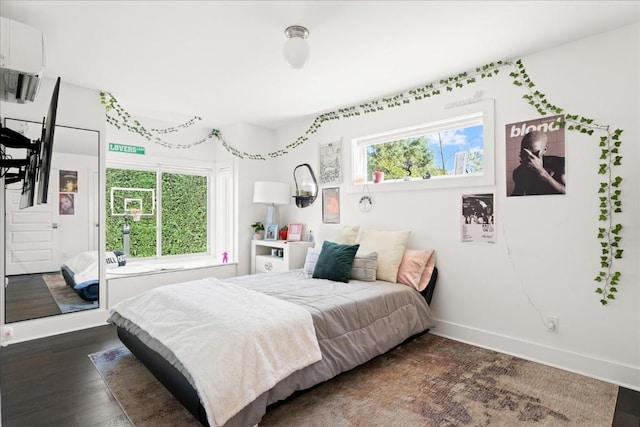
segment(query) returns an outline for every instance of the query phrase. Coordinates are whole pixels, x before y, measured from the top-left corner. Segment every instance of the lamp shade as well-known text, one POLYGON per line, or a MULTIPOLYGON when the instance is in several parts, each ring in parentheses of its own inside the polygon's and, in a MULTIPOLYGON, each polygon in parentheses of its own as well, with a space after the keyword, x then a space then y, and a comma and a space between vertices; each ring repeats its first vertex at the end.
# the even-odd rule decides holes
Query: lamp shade
POLYGON ((290 67, 296 69, 300 69, 304 67, 308 61, 310 56, 310 48, 307 39, 309 32, 307 28, 298 25, 294 25, 289 27, 285 30, 286 40, 283 47, 283 56, 290 67))
POLYGON ((283 54, 286 61, 292 69, 300 69, 304 67, 309 60, 310 50, 307 42, 304 38, 294 37, 293 38, 287 39, 283 48, 283 54))
POLYGON ((282 205, 289 204, 291 197, 289 184, 278 182, 262 181, 264 182, 255 182, 254 189, 253 202, 256 203, 282 205))

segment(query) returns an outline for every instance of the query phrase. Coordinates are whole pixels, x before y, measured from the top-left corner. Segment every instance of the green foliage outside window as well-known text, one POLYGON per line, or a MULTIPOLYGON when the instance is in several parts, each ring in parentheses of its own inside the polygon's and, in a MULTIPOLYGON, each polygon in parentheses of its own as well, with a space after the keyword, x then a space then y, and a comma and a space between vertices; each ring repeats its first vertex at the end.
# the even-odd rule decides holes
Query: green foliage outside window
POLYGON ((374 171, 385 172, 384 180, 395 180, 408 178, 428 178, 455 174, 454 169, 456 165, 453 160, 458 153, 466 153, 464 165, 464 170, 457 173, 464 175, 484 172, 484 160, 482 152, 482 125, 473 125, 457 128, 452 128, 442 132, 434 132, 402 139, 369 145, 367 149, 367 171, 369 178, 374 171))
POLYGON ((383 143, 370 146, 368 150, 367 162, 368 176, 370 177, 374 171, 381 171, 385 173, 385 180, 396 179, 401 179, 406 176, 417 177, 423 177, 427 175, 440 175, 442 172, 434 162, 435 157, 434 152, 426 143, 424 136, 416 137, 383 143))
POLYGON ((163 173, 162 178, 162 255, 173 255, 203 253, 207 252, 207 178, 202 176, 163 173))
MULTIPOLYGON (((122 240, 123 234, 124 218, 120 216, 111 216, 110 204, 111 187, 137 188, 156 189, 156 173, 151 171, 128 170, 108 168, 106 172, 106 199, 107 203, 106 222, 106 251, 112 251, 116 250, 123 251, 123 244, 122 240)), ((142 216, 138 222, 129 220, 130 230, 130 257, 152 257, 156 255, 156 216, 142 216)), ((116 212, 122 211, 125 201, 115 198, 114 205, 116 212)), ((143 204, 144 212, 151 212, 153 207, 149 204, 143 204)), ((140 198, 146 199, 146 195, 141 194, 140 198)))
MULTIPOLYGON (((156 197, 162 197, 162 201, 157 200, 156 204, 162 206, 162 225, 161 229, 162 247, 162 255, 173 255, 203 253, 207 252, 207 177, 201 176, 162 173, 162 192, 156 197)), ((111 187, 156 189, 156 172, 151 171, 131 170, 108 168, 106 174, 106 251, 123 250, 122 242, 124 218, 120 216, 112 216, 109 203, 111 187)), ((131 257, 155 257, 157 253, 156 226, 156 215, 152 216, 142 216, 139 221, 129 220, 129 244, 131 257)), ((148 195, 140 193, 140 197, 143 201, 145 214, 153 211, 148 195)), ((114 199, 118 211, 122 210, 124 200, 114 199)), ((130 192, 128 197, 136 195, 130 192)))

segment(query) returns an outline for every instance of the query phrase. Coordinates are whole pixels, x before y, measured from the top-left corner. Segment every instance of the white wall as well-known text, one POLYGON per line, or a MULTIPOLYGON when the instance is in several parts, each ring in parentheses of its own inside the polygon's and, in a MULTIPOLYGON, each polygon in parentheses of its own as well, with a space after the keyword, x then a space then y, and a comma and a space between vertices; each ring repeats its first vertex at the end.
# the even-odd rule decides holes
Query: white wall
MULTIPOLYGON (((623 213, 615 218, 625 227, 623 237, 624 257, 616 264, 623 275, 616 301, 601 307, 594 280, 599 270, 600 245, 596 237, 598 226, 598 188, 603 176, 597 174, 600 152, 599 137, 566 131, 567 195, 506 198, 505 141, 505 124, 539 118, 537 111, 522 99, 523 90, 513 85, 507 67, 498 76, 434 98, 378 113, 329 122, 307 142, 277 162, 279 169, 291 172, 297 164, 308 162, 318 171, 318 144, 344 139, 345 180, 349 180, 349 145, 352 138, 428 122, 431 116, 441 114, 445 105, 473 97, 481 89, 484 99, 495 99, 495 186, 418 191, 379 192, 374 194, 375 208, 368 213, 360 212, 357 202, 361 194, 349 193, 346 183, 341 184, 341 223, 381 229, 412 229, 410 248, 435 248, 440 275, 432 304, 438 323, 434 333, 535 360, 638 389, 640 382, 639 202, 639 93, 639 27, 634 25, 522 58, 529 75, 549 102, 565 109, 565 113, 581 115, 623 130, 623 164, 614 171, 623 177, 623 213), (461 194, 495 192, 496 199, 497 244, 461 244, 459 218, 461 194), (547 333, 541 318, 545 314, 559 317, 559 333, 547 333)), ((320 199, 307 209, 287 208, 287 216, 314 230, 321 230, 321 203, 320 199)), ((277 146, 282 147, 296 139, 313 122, 311 117, 277 133, 277 146)))

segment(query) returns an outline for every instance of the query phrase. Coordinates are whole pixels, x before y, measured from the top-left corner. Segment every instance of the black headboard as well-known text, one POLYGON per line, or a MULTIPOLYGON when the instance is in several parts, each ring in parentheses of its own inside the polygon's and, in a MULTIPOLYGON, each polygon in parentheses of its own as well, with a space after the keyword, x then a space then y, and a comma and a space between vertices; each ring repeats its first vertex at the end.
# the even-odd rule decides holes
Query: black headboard
POLYGON ((423 296, 428 304, 430 305, 432 298, 438 275, 438 272, 437 267, 434 267, 432 274, 432 275, 429 282, 424 290, 420 292, 423 296))

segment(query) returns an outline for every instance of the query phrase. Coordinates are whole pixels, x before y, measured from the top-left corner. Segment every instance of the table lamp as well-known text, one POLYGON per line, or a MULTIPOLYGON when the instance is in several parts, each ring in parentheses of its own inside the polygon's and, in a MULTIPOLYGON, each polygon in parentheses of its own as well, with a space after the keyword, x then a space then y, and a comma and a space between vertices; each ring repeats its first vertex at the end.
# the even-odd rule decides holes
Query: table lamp
POLYGON ((263 181, 261 182, 255 182, 254 187, 253 203, 268 204, 267 215, 265 225, 270 224, 274 224, 278 225, 278 216, 277 205, 289 204, 291 197, 289 184, 278 182, 263 181))

